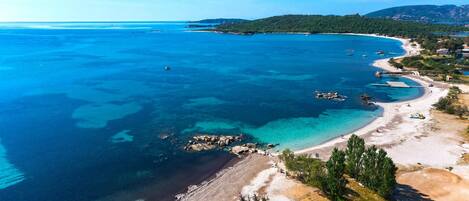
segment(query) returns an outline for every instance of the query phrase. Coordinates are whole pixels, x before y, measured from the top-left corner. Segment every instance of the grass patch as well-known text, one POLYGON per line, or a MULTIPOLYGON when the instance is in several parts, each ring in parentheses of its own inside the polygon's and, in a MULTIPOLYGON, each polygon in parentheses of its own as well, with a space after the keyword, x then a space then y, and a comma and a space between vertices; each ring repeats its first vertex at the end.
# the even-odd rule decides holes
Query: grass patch
POLYGON ((354 201, 384 201, 387 199, 385 199, 380 196, 375 192, 365 187, 360 185, 355 179, 348 177, 347 178, 348 182, 347 186, 348 190, 347 200, 354 201))

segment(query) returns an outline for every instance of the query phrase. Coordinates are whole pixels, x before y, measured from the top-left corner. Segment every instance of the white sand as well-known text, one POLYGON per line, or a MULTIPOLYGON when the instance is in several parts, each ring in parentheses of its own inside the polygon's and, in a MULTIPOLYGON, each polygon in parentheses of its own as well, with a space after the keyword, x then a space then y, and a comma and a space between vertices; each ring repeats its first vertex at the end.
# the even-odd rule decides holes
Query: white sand
MULTIPOLYGON (((357 135, 365 138, 367 145, 376 145, 385 149, 389 155, 397 164, 405 166, 415 165, 419 163, 425 166, 441 168, 453 167, 455 172, 459 173, 462 177, 469 177, 469 166, 462 165, 458 165, 458 161, 464 153, 469 153, 469 145, 463 144, 455 129, 450 128, 445 131, 440 131, 433 127, 436 121, 431 115, 432 105, 441 98, 447 95, 449 85, 444 83, 434 82, 429 78, 416 75, 405 76, 425 86, 425 94, 417 99, 403 102, 385 103, 376 103, 384 109, 383 116, 378 118, 366 126, 353 133, 357 135), (412 113, 421 113, 427 118, 423 120, 409 118, 412 113), (435 87, 427 87, 432 83, 435 87)), ((309 154, 322 153, 321 158, 326 159, 329 155, 333 147, 344 147, 347 140, 352 132, 344 137, 333 140, 314 147, 296 152, 300 154, 309 154)), ((397 39, 403 42, 404 48, 408 55, 418 54, 421 48, 411 46, 408 40, 404 39, 397 39)), ((373 65, 379 68, 390 71, 398 71, 397 69, 390 66, 386 59, 376 61, 373 65)), ((468 87, 464 84, 463 88, 465 92, 468 87)))

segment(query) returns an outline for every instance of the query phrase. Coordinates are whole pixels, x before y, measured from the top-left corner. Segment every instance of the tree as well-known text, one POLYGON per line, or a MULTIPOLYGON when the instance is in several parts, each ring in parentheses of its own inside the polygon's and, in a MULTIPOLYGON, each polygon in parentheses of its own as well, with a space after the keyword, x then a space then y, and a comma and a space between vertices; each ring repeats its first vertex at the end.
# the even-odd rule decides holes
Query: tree
POLYGON ((397 168, 393 162, 389 157, 385 157, 384 161, 381 168, 381 176, 380 180, 381 182, 377 190, 378 194, 385 198, 389 198, 392 193, 397 182, 396 181, 396 176, 395 176, 397 168))
POLYGON ((336 148, 334 148, 331 156, 326 164, 327 171, 327 175, 323 182, 325 183, 323 189, 330 198, 332 200, 336 201, 340 201, 344 200, 344 195, 346 190, 346 186, 347 182, 344 176, 345 168, 345 152, 341 151, 336 148))
POLYGON ((345 152, 346 154, 346 171, 350 176, 354 178, 358 178, 359 175, 362 168, 362 156, 365 150, 365 144, 364 140, 355 135, 352 135, 348 141, 347 144, 347 148, 345 152))
POLYGON ((287 149, 285 149, 280 156, 280 159, 284 161, 286 165, 287 169, 290 169, 289 164, 295 159, 295 155, 294 154, 291 150, 287 149))
POLYGON ((359 180, 363 184, 368 188, 377 192, 381 196, 386 198, 390 196, 396 184, 395 174, 397 169, 394 164, 392 160, 388 157, 386 152, 382 149, 377 150, 376 146, 372 146, 366 150, 363 156, 363 170, 360 175, 359 180))
POLYGON ((373 190, 376 190, 376 186, 378 186, 378 176, 377 172, 379 172, 377 163, 378 159, 378 154, 376 146, 372 146, 366 150, 363 156, 363 168, 359 177, 359 181, 364 185, 369 188, 373 190))

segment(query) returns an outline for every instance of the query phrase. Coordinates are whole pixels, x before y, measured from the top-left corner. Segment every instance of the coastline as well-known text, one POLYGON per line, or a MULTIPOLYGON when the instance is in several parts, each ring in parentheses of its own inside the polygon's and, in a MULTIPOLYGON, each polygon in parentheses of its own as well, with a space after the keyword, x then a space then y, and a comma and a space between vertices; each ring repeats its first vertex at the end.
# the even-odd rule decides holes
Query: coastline
MULTIPOLYGON (((448 93, 449 84, 436 82, 426 77, 422 77, 417 74, 403 76, 416 82, 423 86, 424 93, 415 99, 388 103, 376 103, 383 111, 382 115, 361 128, 349 133, 308 148, 296 151, 295 154, 305 154, 318 157, 323 160, 328 160, 333 147, 345 148, 348 139, 353 133, 365 139, 367 145, 376 145, 386 150, 400 168, 405 167, 410 167, 416 164, 420 164, 429 167, 437 167, 444 168, 457 162, 460 153, 465 151, 455 140, 450 143, 442 140, 425 144, 418 144, 421 136, 428 130, 427 126, 432 125, 435 120, 432 116, 432 105, 448 93), (410 119, 412 113, 421 113, 427 118, 423 120, 410 119), (417 150, 424 153, 416 154, 416 146, 422 147, 417 150), (444 153, 440 154, 438 149, 443 149, 444 153), (436 159, 427 155, 437 155, 436 159), (404 143, 410 144, 401 148, 404 143), (431 148, 434 143, 437 149, 431 148), (444 161, 451 157, 450 162, 444 161), (429 146, 423 149, 422 146, 429 146), (429 87, 430 83, 434 87, 429 87)), ((202 194, 204 198, 209 198, 209 194, 213 194, 218 190, 222 191, 221 186, 229 185, 233 182, 236 183, 237 192, 247 195, 264 190, 271 199, 280 196, 277 192, 292 188, 291 181, 283 175, 278 173, 278 169, 274 167, 253 168, 246 165, 254 160, 259 160, 254 157, 250 157, 242 160, 233 166, 222 171, 213 179, 187 193, 183 200, 197 200, 202 194), (247 182, 248 177, 240 178, 231 176, 244 174, 249 175, 251 183, 247 182), (257 187, 247 193, 243 192, 249 187, 253 189, 252 185, 257 187), (270 188, 279 188, 274 191, 270 192, 270 188), (269 177, 262 173, 270 172, 269 177), (276 183, 272 181, 281 179, 276 183)), ((409 39, 384 36, 372 34, 352 34, 342 34, 384 38, 400 41, 406 54, 394 58, 399 58, 417 55, 422 51, 419 45, 412 46, 409 39)), ((393 67, 388 63, 390 58, 374 60, 372 66, 389 72, 399 72, 400 70, 393 67)), ((233 194, 225 196, 223 200, 233 200, 233 194)), ((461 167, 457 171, 467 173, 469 169, 461 167)), ((432 140, 439 139, 437 135, 428 138, 432 140)), ((275 158, 267 158, 272 164, 275 158)), ((220 192, 216 192, 218 197, 220 192)))
MULTIPOLYGON (((295 151, 296 154, 310 154, 315 151, 341 144, 347 141, 352 134, 363 137, 363 136, 378 130, 382 125, 386 125, 391 123, 396 113, 393 109, 394 108, 404 104, 409 104, 411 105, 420 102, 430 102, 432 104, 437 101, 440 97, 444 97, 447 93, 443 92, 438 94, 438 98, 432 98, 429 96, 432 90, 427 87, 431 84, 435 84, 430 78, 423 78, 417 75, 407 75, 402 77, 410 79, 418 83, 423 86, 424 92, 422 95, 414 99, 405 101, 399 101, 388 103, 374 103, 383 109, 383 114, 366 125, 354 131, 341 136, 336 137, 314 146, 304 149, 295 151)), ((392 72, 401 72, 401 70, 394 67, 387 62, 392 58, 396 59, 420 54, 421 49, 420 45, 412 46, 409 39, 371 34, 343 33, 345 34, 337 33, 327 33, 330 34, 347 35, 362 36, 382 38, 390 39, 402 42, 402 47, 405 51, 405 54, 400 56, 375 60, 372 65, 372 66, 385 71, 392 72)))

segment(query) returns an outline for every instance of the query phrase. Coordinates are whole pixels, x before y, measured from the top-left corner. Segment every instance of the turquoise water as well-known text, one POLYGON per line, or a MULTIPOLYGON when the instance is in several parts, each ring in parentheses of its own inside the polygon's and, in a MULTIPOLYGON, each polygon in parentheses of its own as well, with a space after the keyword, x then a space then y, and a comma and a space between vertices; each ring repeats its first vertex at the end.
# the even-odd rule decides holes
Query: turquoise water
POLYGON ((413 81, 401 78, 389 78, 377 79, 373 76, 376 69, 370 66, 373 61, 382 58, 374 53, 379 49, 389 53, 386 57, 404 54, 400 42, 387 39, 360 36, 338 35, 292 35, 280 34, 245 36, 195 32, 188 32, 184 23, 2 23, 0 27, 0 163, 0 197, 2 201, 37 200, 44 201, 67 200, 172 200, 174 194, 183 192, 188 185, 197 184, 224 166, 233 157, 224 152, 188 153, 181 149, 190 137, 199 133, 222 134, 243 134, 249 137, 246 141, 280 144, 277 149, 300 149, 315 145, 359 128, 381 115, 380 108, 363 105, 358 97, 365 92, 383 102, 413 99, 422 93, 419 88, 399 89, 381 88, 370 85, 396 79, 417 86, 413 81), (335 102, 314 99, 315 90, 324 91, 337 91, 349 97, 345 102, 335 102), (171 66, 171 71, 165 71, 164 66, 171 66), (347 55, 353 48, 354 56, 347 55))

